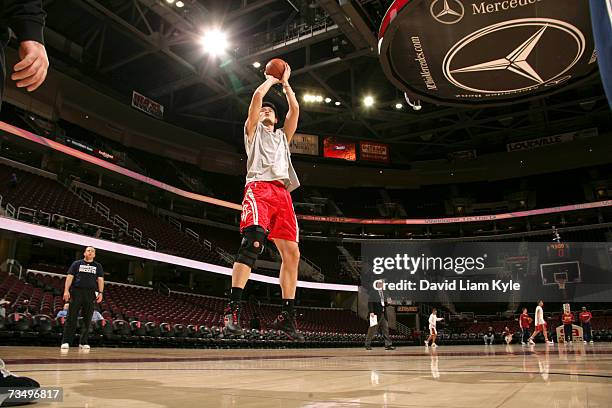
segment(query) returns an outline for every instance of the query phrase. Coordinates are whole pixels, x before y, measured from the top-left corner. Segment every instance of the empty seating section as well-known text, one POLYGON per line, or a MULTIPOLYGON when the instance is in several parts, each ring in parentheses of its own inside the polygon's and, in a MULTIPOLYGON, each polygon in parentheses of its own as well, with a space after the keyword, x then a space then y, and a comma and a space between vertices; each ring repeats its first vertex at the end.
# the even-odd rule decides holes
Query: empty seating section
MULTIPOLYGON (((280 311, 280 307, 275 305, 259 305, 252 303, 244 303, 242 318, 243 326, 246 330, 245 336, 224 336, 221 330, 225 300, 220 298, 173 292, 166 295, 147 288, 130 285, 107 283, 104 301, 99 307, 105 322, 95 325, 100 338, 107 342, 138 341, 143 345, 170 346, 186 346, 183 341, 175 340, 185 336, 204 339, 205 347, 262 346, 271 347, 290 346, 285 335, 270 328, 272 323, 280 311), (261 330, 250 329, 250 322, 255 315, 259 316, 261 330), (159 334, 144 338, 141 332, 146 328, 149 332, 154 327, 159 334), (104 330, 110 331, 104 335, 104 330)), ((9 301, 6 321, 0 322, 0 337, 7 338, 1 331, 8 329, 14 334, 24 330, 36 330, 36 316, 45 315, 45 321, 52 320, 56 338, 60 335, 64 319, 53 319, 63 306, 62 296, 65 277, 47 273, 29 272, 24 282, 11 274, 0 283, 0 297, 9 301), (21 326, 15 324, 15 319, 21 322, 21 326)), ((305 347, 326 346, 357 346, 363 344, 367 324, 354 313, 347 310, 297 307, 299 329, 306 334, 307 341, 305 347)), ((395 341, 399 343, 408 339, 394 334, 395 341)))
POLYGON ((100 202, 109 208, 112 215, 117 215, 126 220, 129 224, 130 231, 136 228, 140 230, 144 238, 149 238, 155 241, 157 245, 156 250, 161 252, 207 262, 221 263, 217 255, 213 252, 207 250, 194 239, 179 230, 173 225, 145 209, 119 200, 95 193, 91 193, 95 201, 100 202))
POLYGON ((76 219, 83 223, 88 223, 113 229, 113 225, 57 181, 38 175, 0 164, 0 193, 3 197, 2 207, 4 207, 10 202, 16 209, 22 206, 52 214, 57 214, 76 219), (16 184, 10 182, 13 172, 17 178, 16 184))

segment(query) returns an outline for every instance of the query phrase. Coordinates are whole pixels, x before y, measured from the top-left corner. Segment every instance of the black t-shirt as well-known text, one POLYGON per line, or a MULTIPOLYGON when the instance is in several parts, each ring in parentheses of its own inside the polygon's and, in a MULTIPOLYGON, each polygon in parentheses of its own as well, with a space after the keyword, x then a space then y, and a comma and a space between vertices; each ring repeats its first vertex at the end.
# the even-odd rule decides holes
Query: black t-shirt
POLYGON ((87 262, 84 260, 78 260, 73 262, 68 271, 68 274, 74 275, 74 281, 71 287, 95 289, 97 288, 97 278, 105 276, 104 275, 103 269, 100 263, 94 261, 92 262, 87 262))
POLYGON ((490 330, 487 330, 487 336, 492 337, 490 336, 494 336, 494 332, 490 330))

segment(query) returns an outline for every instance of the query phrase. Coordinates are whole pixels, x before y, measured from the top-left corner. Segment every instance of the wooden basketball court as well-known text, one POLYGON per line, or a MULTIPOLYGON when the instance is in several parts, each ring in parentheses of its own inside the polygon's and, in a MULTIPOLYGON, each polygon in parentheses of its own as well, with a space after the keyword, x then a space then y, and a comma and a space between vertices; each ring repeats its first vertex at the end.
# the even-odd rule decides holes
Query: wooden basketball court
POLYGON ((519 345, 469 346, 442 346, 435 349, 420 347, 403 347, 394 351, 354 349, 219 350, 167 349, 127 349, 95 348, 87 353, 74 348, 63 354, 59 348, 23 347, 0 347, 0 355, 14 374, 34 377, 45 387, 64 387, 64 401, 60 403, 39 402, 36 406, 79 407, 259 407, 263 408, 316 407, 445 407, 460 408, 493 407, 599 408, 612 407, 612 344, 602 343, 593 345, 584 344, 525 347, 519 345))

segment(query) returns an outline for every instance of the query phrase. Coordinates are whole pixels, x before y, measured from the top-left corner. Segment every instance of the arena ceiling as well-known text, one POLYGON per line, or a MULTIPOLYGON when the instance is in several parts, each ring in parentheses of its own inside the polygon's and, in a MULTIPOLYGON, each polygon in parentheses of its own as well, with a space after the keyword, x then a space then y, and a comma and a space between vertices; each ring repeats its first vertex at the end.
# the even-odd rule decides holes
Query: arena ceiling
MULTIPOLYGON (((254 62, 264 63, 274 57, 284 58, 292 67, 292 84, 301 102, 300 132, 320 135, 383 141, 391 144, 393 161, 399 164, 416 160, 445 157, 451 152, 472 149, 482 152, 497 150, 507 142, 595 127, 608 132, 612 119, 599 79, 546 98, 502 107, 478 108, 444 107, 426 103, 419 112, 406 107, 402 93, 393 87, 382 72, 377 54, 377 30, 391 1, 371 0, 183 0, 184 6, 179 8, 176 1, 158 0, 46 0, 43 5, 48 13, 46 39, 52 66, 128 104, 134 89, 164 105, 166 120, 176 124, 241 146, 243 124, 251 94, 262 79, 262 69, 253 67, 254 62), (202 31, 217 26, 227 33, 230 45, 225 55, 213 58, 203 52, 199 42, 202 31), (306 103, 301 100, 305 94, 319 95, 331 101, 306 103), (367 109, 361 102, 366 94, 375 97, 375 105, 367 109), (403 103, 403 109, 396 109, 396 103, 403 103)), ((280 106, 284 106, 284 96, 276 90, 269 97, 280 106)))

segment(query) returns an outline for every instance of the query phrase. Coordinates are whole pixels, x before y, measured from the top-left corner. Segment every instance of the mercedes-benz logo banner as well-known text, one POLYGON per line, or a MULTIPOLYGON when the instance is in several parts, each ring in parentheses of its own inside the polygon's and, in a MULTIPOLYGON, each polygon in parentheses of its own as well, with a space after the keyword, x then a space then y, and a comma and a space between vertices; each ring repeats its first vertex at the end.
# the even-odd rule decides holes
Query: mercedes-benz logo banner
POLYGON ((612 297, 612 243, 504 242, 398 242, 392 243, 362 243, 362 261, 361 284, 370 301, 379 302, 383 297, 386 301, 449 302, 507 302, 517 304, 542 300, 552 302, 609 302, 612 297))
POLYGON ((588 3, 580 0, 398 0, 392 4, 381 26, 379 46, 380 60, 386 76, 400 89, 419 95, 422 99, 444 104, 494 105, 519 101, 555 92, 568 85, 574 85, 597 74, 597 57, 592 31, 588 3))

